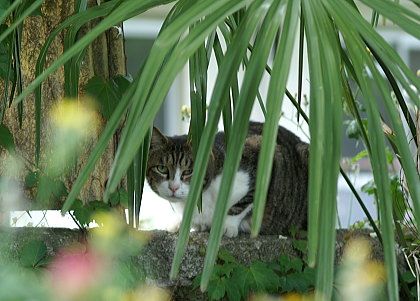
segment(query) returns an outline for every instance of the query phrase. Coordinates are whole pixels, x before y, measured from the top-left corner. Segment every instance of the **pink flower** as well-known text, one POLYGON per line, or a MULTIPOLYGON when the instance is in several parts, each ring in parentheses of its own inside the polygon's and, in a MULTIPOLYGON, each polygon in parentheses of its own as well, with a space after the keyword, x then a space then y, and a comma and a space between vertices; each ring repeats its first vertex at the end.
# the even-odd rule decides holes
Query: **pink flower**
POLYGON ((50 272, 50 280, 52 288, 55 294, 63 299, 70 300, 82 296, 95 286, 101 280, 101 276, 105 274, 106 265, 107 265, 102 255, 95 252, 84 246, 77 246, 79 247, 67 249, 58 253, 51 263, 48 268, 50 272))

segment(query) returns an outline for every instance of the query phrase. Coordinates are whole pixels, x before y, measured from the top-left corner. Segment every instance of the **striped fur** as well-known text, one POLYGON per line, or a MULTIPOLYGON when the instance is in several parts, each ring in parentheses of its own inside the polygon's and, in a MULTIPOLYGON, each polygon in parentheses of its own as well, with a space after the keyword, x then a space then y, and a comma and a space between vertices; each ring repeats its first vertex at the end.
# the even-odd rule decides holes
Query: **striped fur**
MULTIPOLYGON (((288 234, 290 227, 294 226, 301 229, 306 229, 307 223, 307 195, 309 146, 292 133, 284 128, 279 127, 270 183, 262 225, 261 234, 288 234)), ((154 191, 171 202, 185 204, 191 177, 189 171, 193 170, 194 162, 191 146, 186 135, 182 136, 167 137, 158 130, 154 129, 150 150, 147 173, 147 180, 154 191), (174 184, 178 182, 179 190, 175 193, 166 187, 174 184), (158 171, 162 169, 167 170, 167 174, 158 171)), ((248 232, 250 228, 259 150, 261 145, 263 124, 251 121, 240 164, 236 181, 233 188, 232 198, 229 202, 230 206, 225 227, 225 236, 235 236, 240 232, 248 232)), ((216 137, 209 162, 203 186, 203 213, 196 212, 193 219, 194 226, 199 230, 207 230, 211 227, 211 223, 226 152, 224 132, 219 132, 216 137)))

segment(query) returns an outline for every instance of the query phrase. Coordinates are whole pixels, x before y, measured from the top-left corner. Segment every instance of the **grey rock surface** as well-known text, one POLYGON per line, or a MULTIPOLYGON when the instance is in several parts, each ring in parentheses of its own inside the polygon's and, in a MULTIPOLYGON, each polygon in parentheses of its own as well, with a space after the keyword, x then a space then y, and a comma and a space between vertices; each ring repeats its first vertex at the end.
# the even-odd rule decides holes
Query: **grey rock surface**
MULTIPOLYGON (((203 232, 191 232, 188 246, 177 279, 173 280, 169 279, 169 275, 178 234, 158 230, 146 232, 150 240, 139 255, 135 256, 134 261, 145 273, 147 281, 162 287, 171 289, 174 293, 177 300, 200 300, 205 297, 197 291, 193 292, 194 296, 186 296, 192 293, 190 288, 193 280, 201 271, 203 264, 209 233, 203 232)), ((34 239, 41 239, 46 243, 49 254, 53 255, 62 248, 74 242, 85 242, 89 240, 88 233, 79 230, 52 228, 0 228, 0 241, 2 242, 0 250, 0 263, 10 260, 16 260, 23 245, 34 239)), ((231 253, 239 263, 247 265, 256 260, 268 262, 276 260, 280 254, 284 253, 294 256, 302 256, 301 252, 293 248, 293 239, 280 236, 260 236, 256 238, 251 238, 247 235, 241 235, 235 238, 223 238, 221 247, 231 253)), ((338 230, 336 245, 336 264, 340 261, 346 242, 355 237, 363 237, 370 242, 372 249, 372 257, 379 260, 383 258, 382 248, 377 238, 371 236, 371 232, 367 230, 338 230)))

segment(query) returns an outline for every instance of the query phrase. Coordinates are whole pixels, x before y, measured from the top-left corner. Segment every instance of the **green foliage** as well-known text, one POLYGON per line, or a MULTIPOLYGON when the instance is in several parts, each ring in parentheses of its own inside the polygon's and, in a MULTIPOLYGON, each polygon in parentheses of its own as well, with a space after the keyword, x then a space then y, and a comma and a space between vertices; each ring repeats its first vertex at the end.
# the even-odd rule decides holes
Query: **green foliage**
MULTIPOLYGON (((207 290, 210 300, 218 300, 226 296, 230 301, 241 300, 245 300, 249 297, 251 293, 278 293, 283 294, 289 292, 293 292, 306 293, 313 288, 315 276, 314 270, 308 267, 302 259, 283 254, 282 253, 276 261, 266 263, 259 261, 255 261, 248 267, 238 263, 231 253, 221 248, 218 254, 218 264, 215 265, 207 290)), ((194 287, 198 289, 201 279, 201 274, 194 279, 194 287)))
POLYGON ((99 110, 104 117, 108 120, 114 111, 119 101, 122 97, 131 81, 132 81, 130 77, 122 76, 117 76, 107 81, 102 78, 98 76, 93 76, 88 82, 85 87, 85 92, 95 98, 99 106, 99 110))
POLYGON ((67 189, 64 183, 60 180, 51 177, 47 175, 41 175, 39 179, 38 189, 37 196, 37 200, 42 203, 42 202, 47 203, 52 202, 56 200, 61 200, 68 195, 67 189))
MULTIPOLYGON (((0 43, 0 78, 6 80, 9 76, 13 81, 14 77, 14 70, 12 70, 9 66, 10 62, 9 59, 12 55, 11 51, 13 51, 12 45, 13 41, 11 40, 11 36, 7 36, 9 37, 5 39, 0 43), (10 75, 7 74, 10 72, 10 75)), ((4 32, 8 27, 6 24, 1 24, 0 27, 0 34, 4 32)), ((0 10, 0 16, 1 14, 1 8, 0 10)))
MULTIPOLYGON (((4 124, 0 124, 0 147, 2 147, 10 152, 14 152, 15 148, 14 139, 12 134, 10 131, 4 124)), ((0 56, 1 58, 1 53, 0 56)))
POLYGON ((413 298, 418 298, 417 285, 418 280, 413 274, 410 270, 406 270, 401 276, 402 276, 402 281, 405 281, 409 287, 412 299, 413 298))
POLYGON ((22 249, 20 256, 20 264, 24 267, 37 268, 45 266, 48 262, 48 257, 46 244, 42 241, 38 240, 34 240, 27 243, 22 249))
POLYGON ((112 194, 108 203, 101 200, 97 200, 84 203, 80 199, 75 200, 71 208, 72 214, 79 225, 83 227, 88 227, 91 222, 95 222, 95 218, 99 213, 110 212, 113 207, 120 205, 126 208, 128 200, 127 191, 123 189, 119 189, 112 194))
MULTIPOLYGON (((74 16, 63 22, 48 38, 38 60, 36 77, 24 90, 20 83, 20 34, 25 18, 38 13, 43 0, 9 1, 0 2, 1 28, 0 41, 0 76, 5 78, 6 86, 1 108, 0 123, 3 119, 5 109, 9 103, 18 108, 20 122, 23 114, 23 100, 36 89, 36 152, 35 167, 39 167, 41 124, 41 84, 52 74, 65 64, 75 70, 88 46, 105 30, 153 7, 176 1, 166 19, 163 27, 142 69, 124 93, 115 90, 116 82, 90 82, 101 95, 98 99, 101 113, 109 121, 67 198, 63 211, 69 210, 77 196, 129 110, 130 110, 111 171, 105 197, 109 200, 133 162, 144 167, 147 157, 147 139, 151 125, 174 79, 187 62, 191 62, 191 82, 201 86, 195 90, 201 94, 200 101, 207 95, 212 95, 207 115, 202 113, 203 103, 193 103, 193 116, 208 120, 194 120, 191 132, 194 141, 201 141, 194 151, 197 155, 198 172, 193 175, 190 194, 170 276, 175 277, 186 249, 193 211, 200 196, 206 167, 218 122, 222 113, 225 128, 232 133, 228 141, 228 155, 224 165, 224 180, 217 204, 213 230, 209 241, 201 287, 205 288, 210 278, 217 255, 232 177, 238 165, 250 110, 256 97, 262 75, 266 71, 270 74, 267 100, 266 121, 261 152, 262 166, 258 171, 256 184, 259 192, 254 202, 253 235, 257 235, 265 202, 266 181, 269 177, 272 151, 281 102, 285 95, 296 105, 301 99, 300 90, 297 102, 285 88, 292 52, 300 52, 299 60, 303 61, 303 47, 307 48, 310 90, 310 112, 308 118, 312 140, 310 161, 308 249, 310 263, 318 266, 316 287, 329 299, 332 295, 337 176, 339 171, 343 103, 354 119, 348 132, 349 136, 362 139, 371 160, 375 182, 364 190, 377 195, 387 272, 389 298, 396 301, 398 288, 394 244, 394 218, 402 218, 394 210, 402 205, 402 195, 408 193, 412 201, 414 221, 420 221, 420 184, 416 165, 412 158, 401 118, 409 125, 412 136, 417 137, 414 123, 407 110, 405 92, 416 106, 420 107, 420 101, 415 88, 420 91, 420 81, 394 50, 374 29, 380 15, 394 23, 413 38, 420 38, 418 29, 420 17, 418 11, 409 9, 397 1, 363 0, 358 1, 372 10, 372 23, 367 22, 354 1, 314 0, 254 0, 217 0, 183 1, 159 0, 130 1, 110 0, 87 10, 84 1, 78 1, 74 16), (390 157, 385 146, 385 139, 389 140, 402 166, 407 185, 407 191, 390 181, 387 167, 390 157), (63 54, 44 70, 46 53, 52 42, 63 29, 67 29, 70 40, 63 54), (218 76, 213 91, 207 91, 206 83, 208 59, 214 52, 217 56, 218 76), (383 102, 393 135, 384 134, 378 102, 383 102), (96 18, 102 18, 97 26, 78 39, 75 35, 83 25, 96 18), (295 50, 293 36, 300 18, 301 27, 299 49, 295 50), (358 105, 349 85, 356 86, 357 96, 363 97, 363 108, 358 105), (238 68, 243 64, 243 86, 238 79, 238 68), (366 123, 359 115, 364 109, 368 117, 366 123), (275 62, 271 65, 270 53, 274 54, 275 62), (395 95, 398 106, 391 96, 395 95)), ((63 185, 41 174, 31 174, 27 180, 28 186, 44 183, 53 187, 39 188, 39 199, 64 197, 63 185)), ((215 296, 229 293, 227 286, 221 280, 214 285, 215 296)), ((131 190, 127 206, 138 213, 139 199, 132 198, 131 190)), ((247 275, 254 280, 265 267, 258 265, 247 275)), ((65 83, 71 91, 78 91, 77 80, 65 83)), ((86 212, 82 216, 85 222, 90 218, 86 212)), ((304 82, 300 71, 299 82, 304 82)))
POLYGON ((39 172, 35 171, 28 173, 25 177, 25 187, 32 188, 30 187, 34 187, 38 184, 39 180, 39 172))
MULTIPOLYGON (((346 135, 348 138, 355 139, 360 139, 362 136, 362 131, 361 131, 359 123, 358 124, 357 120, 352 120, 348 122, 348 123, 346 131, 346 135)), ((365 118, 363 121, 364 132, 366 129, 367 121, 365 118)))

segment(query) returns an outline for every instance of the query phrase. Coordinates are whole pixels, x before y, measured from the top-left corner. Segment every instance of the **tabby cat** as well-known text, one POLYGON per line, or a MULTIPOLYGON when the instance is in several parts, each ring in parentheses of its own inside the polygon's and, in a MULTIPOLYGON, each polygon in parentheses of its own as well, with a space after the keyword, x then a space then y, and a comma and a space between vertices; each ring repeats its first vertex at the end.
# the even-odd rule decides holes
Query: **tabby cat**
MULTIPOLYGON (((292 133, 279 125, 274 157, 272 173, 261 230, 260 234, 288 234, 291 225, 304 230, 307 224, 307 194, 309 146, 292 133)), ((190 182, 194 168, 194 161, 191 145, 187 140, 187 135, 168 137, 161 133, 158 129, 154 127, 151 143, 147 171, 147 179, 151 187, 156 193, 170 202, 175 211, 182 215, 183 209, 189 192, 190 182)), ((229 200, 229 210, 224 227, 224 235, 231 237, 237 236, 239 232, 249 232, 252 212, 252 203, 254 195, 258 157, 262 139, 263 124, 251 121, 239 168, 234 181, 232 194, 229 200)), ((199 231, 207 231, 211 226, 212 220, 219 189, 221 184, 221 176, 226 152, 224 132, 217 133, 203 184, 202 203, 202 212, 195 211, 193 218, 193 228, 199 231)))

